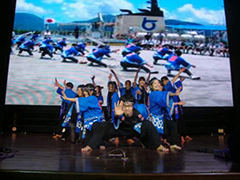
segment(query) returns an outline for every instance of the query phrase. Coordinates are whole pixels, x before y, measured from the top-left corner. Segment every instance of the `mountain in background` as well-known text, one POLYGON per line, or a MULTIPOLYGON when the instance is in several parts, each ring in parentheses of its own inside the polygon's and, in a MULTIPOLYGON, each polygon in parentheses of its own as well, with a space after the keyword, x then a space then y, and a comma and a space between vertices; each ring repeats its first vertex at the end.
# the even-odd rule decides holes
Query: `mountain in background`
MULTIPOLYGON (((42 31, 44 28, 44 19, 32 14, 26 13, 17 13, 15 14, 14 25, 14 29, 15 31, 19 30, 42 31)), ((172 19, 169 19, 165 20, 165 25, 202 25, 202 24, 184 21, 176 20, 172 19)), ((113 15, 102 15, 104 22, 115 22, 115 16, 113 15)), ((99 18, 98 17, 83 21, 74 21, 70 23, 90 23, 97 22, 99 18)), ((49 24, 51 25, 49 26, 51 30, 57 30, 58 26, 57 27, 57 23, 53 24, 49 24)))
POLYGON ((35 15, 27 13, 15 13, 14 24, 14 29, 15 31, 20 30, 28 30, 33 31, 31 30, 38 31, 42 31, 44 27, 44 22, 43 18, 41 18, 35 15))

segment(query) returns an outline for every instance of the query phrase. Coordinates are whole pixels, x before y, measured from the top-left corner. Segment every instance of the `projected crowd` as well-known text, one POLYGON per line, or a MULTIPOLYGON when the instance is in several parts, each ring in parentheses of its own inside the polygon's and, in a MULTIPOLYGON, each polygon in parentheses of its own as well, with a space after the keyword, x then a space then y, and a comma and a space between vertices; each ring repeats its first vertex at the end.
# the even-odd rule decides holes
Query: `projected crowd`
MULTIPOLYGON (((159 60, 163 60, 167 62, 164 65, 170 77, 172 71, 177 71, 182 67, 186 68, 184 72, 188 75, 190 79, 200 79, 200 77, 194 77, 189 68, 195 68, 196 66, 192 64, 186 59, 182 57, 182 53, 188 53, 202 55, 229 57, 229 50, 226 44, 219 42, 217 43, 213 40, 204 42, 202 41, 174 41, 152 38, 148 39, 131 36, 126 42, 124 47, 121 53, 123 58, 120 61, 120 66, 126 71, 130 68, 136 68, 140 67, 147 73, 151 72, 153 74, 159 72, 149 70, 154 67, 150 65, 147 60, 142 58, 140 54, 142 50, 146 49, 156 51, 152 57, 153 65, 163 65, 158 63, 159 60)), ((90 53, 86 48, 87 46, 87 42, 73 43, 68 47, 67 39, 63 37, 60 41, 55 41, 49 36, 45 36, 43 40, 39 43, 39 35, 30 32, 20 36, 12 41, 12 48, 15 44, 19 57, 25 52, 30 56, 34 56, 34 52, 38 51, 41 55, 40 58, 46 58, 53 59, 57 55, 58 51, 61 53, 62 62, 73 61, 71 62, 91 65, 102 67, 111 67, 111 64, 107 64, 102 61, 103 57, 111 58, 111 53, 115 53, 119 51, 119 49, 112 50, 110 46, 103 43, 95 48, 94 47, 90 53), (78 56, 84 57, 86 58, 78 58, 78 56), (39 50, 35 50, 37 46, 39 50)))

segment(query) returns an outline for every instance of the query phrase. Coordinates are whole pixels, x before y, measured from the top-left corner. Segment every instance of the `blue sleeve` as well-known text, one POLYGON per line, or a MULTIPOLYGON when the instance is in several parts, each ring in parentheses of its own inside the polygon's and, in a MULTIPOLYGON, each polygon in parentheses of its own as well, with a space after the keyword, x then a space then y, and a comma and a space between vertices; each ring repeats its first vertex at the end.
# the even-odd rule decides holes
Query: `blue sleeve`
POLYGON ((98 96, 98 101, 102 101, 103 104, 104 102, 104 100, 102 95, 98 96))
POLYGON ((148 119, 149 113, 145 105, 146 104, 136 104, 138 103, 134 104, 134 108, 138 110, 140 114, 145 118, 143 119, 148 119))
POLYGON ((115 92, 112 97, 112 109, 115 109, 115 102, 117 105, 118 100, 119 102, 119 97, 117 93, 118 92, 115 92))
POLYGON ((62 89, 58 87, 58 89, 56 91, 58 94, 62 96, 63 95, 62 92, 63 90, 62 89))
POLYGON ((132 90, 132 94, 134 97, 135 101, 139 101, 141 99, 141 95, 137 94, 136 91, 141 89, 137 86, 138 87, 136 87, 132 90))
POLYGON ((191 64, 182 58, 179 57, 179 60, 180 64, 187 68, 187 69, 191 67, 191 64))
POLYGON ((118 117, 113 114, 115 113, 113 110, 112 114, 112 118, 111 122, 113 123, 115 129, 118 129, 119 128, 120 120, 123 116, 124 115, 122 115, 118 117))
POLYGON ((76 98, 76 109, 77 113, 87 111, 90 107, 90 109, 94 109, 94 108, 98 109, 100 108, 97 98, 94 96, 90 96, 88 97, 84 97, 76 98))

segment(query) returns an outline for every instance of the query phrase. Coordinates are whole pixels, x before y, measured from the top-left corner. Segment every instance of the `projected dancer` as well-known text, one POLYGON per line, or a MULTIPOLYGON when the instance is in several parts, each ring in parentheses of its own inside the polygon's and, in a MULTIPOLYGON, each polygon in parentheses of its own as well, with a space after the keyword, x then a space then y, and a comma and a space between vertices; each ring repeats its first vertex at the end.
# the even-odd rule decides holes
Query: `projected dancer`
POLYGON ((93 52, 88 54, 87 57, 86 55, 88 61, 90 61, 90 66, 94 65, 95 62, 98 66, 102 66, 107 67, 107 64, 103 63, 102 60, 104 56, 104 55, 108 57, 109 58, 111 58, 110 53, 113 53, 119 51, 119 49, 115 50, 110 50, 110 47, 105 45, 99 45, 97 49, 93 49, 93 52))
POLYGON ((121 60, 120 65, 124 68, 122 69, 126 71, 129 67, 137 68, 142 67, 140 68, 144 70, 144 71, 148 73, 156 74, 159 72, 157 71, 152 71, 152 73, 148 67, 153 68, 153 66, 149 65, 146 61, 139 56, 139 52, 137 53, 131 53, 127 55, 121 60))
POLYGON ((43 40, 39 48, 39 53, 40 51, 41 55, 40 59, 44 58, 44 57, 46 54, 50 56, 51 60, 53 57, 53 52, 54 48, 52 44, 50 44, 54 42, 53 41, 50 37, 46 38, 45 38, 44 42, 43 40))
POLYGON ((186 73, 190 78, 190 79, 194 80, 198 80, 201 78, 197 76, 193 76, 193 75, 189 70, 191 67, 196 68, 196 66, 191 64, 181 57, 182 53, 181 51, 177 50, 176 50, 174 55, 172 55, 169 59, 167 64, 165 64, 165 68, 166 68, 168 72, 168 76, 172 76, 171 72, 172 70, 177 71, 179 71, 180 68, 185 68, 184 73, 186 73))
POLYGON ((37 39, 33 38, 32 39, 28 41, 23 43, 19 46, 19 50, 18 55, 19 55, 24 51, 29 52, 27 53, 31 56, 33 56, 32 50, 33 51, 36 40, 37 39))
POLYGON ((154 149, 158 151, 168 152, 169 150, 162 145, 156 129, 150 121, 146 120, 138 110, 134 108, 134 98, 130 96, 123 95, 120 100, 115 106, 114 110, 112 113, 112 121, 108 121, 101 124, 97 130, 93 135, 88 144, 82 151, 91 151, 95 149, 99 146, 103 139, 106 140, 115 137, 123 137, 130 138, 137 137, 146 148, 154 149))
POLYGON ((122 52, 122 56, 125 57, 126 55, 131 53, 134 52, 136 53, 142 50, 142 48, 141 47, 136 45, 133 43, 130 43, 126 44, 126 45, 123 50, 122 52))
POLYGON ((82 64, 86 64, 87 62, 85 61, 76 59, 74 56, 82 56, 82 55, 78 50, 78 48, 77 44, 73 43, 71 47, 70 48, 63 51, 61 55, 62 59, 63 58, 62 62, 67 62, 67 59, 71 60, 72 62, 82 64))
POLYGON ((173 52, 169 47, 170 46, 165 46, 165 47, 160 45, 157 50, 154 54, 153 57, 154 61, 153 64, 156 65, 157 65, 157 61, 162 59, 163 60, 168 60, 168 59, 173 52))
POLYGON ((56 54, 57 50, 61 50, 59 51, 63 52, 63 48, 67 46, 66 39, 67 38, 61 38, 63 39, 59 41, 55 44, 54 45, 54 54, 56 54))

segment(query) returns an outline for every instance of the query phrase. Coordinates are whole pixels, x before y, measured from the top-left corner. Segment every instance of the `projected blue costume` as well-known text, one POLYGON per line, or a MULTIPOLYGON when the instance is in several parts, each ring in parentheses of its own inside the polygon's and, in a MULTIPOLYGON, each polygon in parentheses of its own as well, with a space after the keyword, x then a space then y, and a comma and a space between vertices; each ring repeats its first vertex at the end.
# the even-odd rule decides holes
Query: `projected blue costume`
POLYGON ((128 54, 121 60, 120 65, 124 68, 122 69, 127 70, 127 68, 132 67, 137 68, 141 67, 141 69, 142 69, 148 73, 151 71, 146 67, 144 66, 148 63, 143 59, 136 53, 131 53, 129 54, 128 54))
POLYGON ((154 64, 157 64, 157 61, 161 59, 165 60, 169 60, 168 59, 173 52, 168 48, 166 47, 160 47, 162 48, 158 48, 158 50, 154 53, 153 57, 154 61, 154 64))
POLYGON ((19 50, 18 55, 19 55, 24 51, 29 52, 27 53, 31 56, 33 56, 33 53, 32 52, 34 48, 35 42, 37 40, 34 39, 32 39, 28 41, 24 43, 23 43, 19 46, 19 50))
POLYGON ((63 52, 63 48, 67 46, 66 39, 67 38, 63 38, 63 39, 57 42, 54 47, 54 52, 55 54, 57 50, 61 50, 59 51, 63 52))
POLYGON ((134 52, 136 53, 142 50, 142 48, 138 46, 137 46, 134 44, 127 44, 123 50, 122 53, 123 58, 125 55, 126 57, 126 55, 131 53, 134 52))
POLYGON ((62 63, 63 62, 66 62, 66 59, 69 59, 76 63, 78 63, 78 60, 73 56, 79 56, 81 55, 79 51, 77 49, 76 44, 73 44, 71 48, 68 49, 63 51, 61 55, 61 56, 63 59, 62 63))
POLYGON ((52 59, 53 57, 53 52, 54 48, 53 45, 49 44, 54 42, 53 41, 51 38, 46 38, 46 39, 42 41, 40 46, 39 49, 40 54, 41 52, 41 57, 39 58, 43 58, 47 53, 52 59))
POLYGON ((87 57, 87 60, 91 62, 90 65, 94 65, 92 64, 95 63, 101 66, 107 67, 107 65, 105 63, 101 62, 102 59, 104 55, 105 55, 110 58, 111 56, 110 57, 111 50, 105 46, 101 47, 98 47, 100 48, 93 50, 93 52, 88 54, 86 57, 87 57))
POLYGON ((88 45, 85 43, 78 43, 77 46, 77 50, 83 55, 85 55, 84 51, 87 51, 86 46, 88 45))
POLYGON ((175 51, 175 54, 171 55, 171 57, 167 60, 169 61, 165 64, 165 68, 168 70, 168 74, 170 75, 172 70, 179 71, 180 68, 184 68, 186 69, 182 72, 184 72, 192 79, 200 79, 200 77, 196 77, 192 75, 192 73, 188 70, 192 67, 196 67, 195 66, 191 64, 181 57, 180 57, 182 53, 181 51, 175 51))

